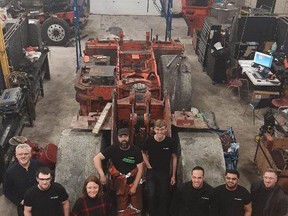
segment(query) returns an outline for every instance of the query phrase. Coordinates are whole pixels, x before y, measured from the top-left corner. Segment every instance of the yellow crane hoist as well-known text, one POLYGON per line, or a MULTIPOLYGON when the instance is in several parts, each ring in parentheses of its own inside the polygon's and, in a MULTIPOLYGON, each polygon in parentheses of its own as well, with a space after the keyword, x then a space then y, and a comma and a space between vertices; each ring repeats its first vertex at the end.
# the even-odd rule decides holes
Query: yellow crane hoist
POLYGON ((4 38, 2 26, 2 21, 0 21, 0 60, 1 66, 6 88, 10 88, 10 83, 9 79, 10 71, 9 67, 8 58, 6 50, 4 38))

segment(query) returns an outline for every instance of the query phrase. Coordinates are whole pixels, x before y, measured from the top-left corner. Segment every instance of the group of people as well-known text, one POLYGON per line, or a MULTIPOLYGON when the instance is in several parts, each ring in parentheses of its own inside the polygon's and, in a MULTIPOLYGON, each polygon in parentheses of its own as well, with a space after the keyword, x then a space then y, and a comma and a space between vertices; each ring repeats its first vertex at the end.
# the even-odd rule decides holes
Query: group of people
POLYGON ((49 167, 45 167, 38 160, 31 159, 32 155, 31 148, 28 144, 19 144, 15 150, 17 162, 6 171, 3 184, 3 192, 6 197, 17 206, 17 210, 18 216, 67 216, 74 215, 72 216, 88 215, 107 216, 111 214, 112 204, 111 200, 106 193, 104 195, 103 186, 97 176, 90 176, 85 180, 80 198, 76 201, 71 211, 67 193, 65 188, 60 184, 53 181, 53 173, 49 167))
POLYGON ((171 216, 187 216, 191 215, 204 216, 283 216, 288 214, 288 204, 287 197, 277 184, 277 172, 272 169, 267 169, 263 176, 263 180, 258 181, 252 184, 251 187, 250 192, 239 184, 238 183, 240 176, 239 172, 236 170, 227 170, 225 173, 225 184, 219 186, 215 188, 212 187, 204 181, 204 168, 197 166, 192 169, 191 177, 191 181, 182 184, 177 190, 173 197, 170 208, 171 216))
POLYGON ((141 147, 129 143, 129 130, 125 128, 118 129, 118 144, 109 146, 94 157, 93 161, 100 178, 89 176, 84 183, 81 195, 70 211, 70 206, 65 188, 60 184, 53 181, 53 175, 49 167, 43 167, 41 163, 31 158, 31 147, 26 144, 19 144, 16 148, 16 156, 18 163, 16 163, 6 171, 3 184, 3 194, 17 206, 18 215, 49 216, 67 215, 78 216, 92 215, 99 216, 108 216, 113 215, 122 216, 143 215, 143 193, 146 197, 149 216, 250 216, 283 216, 288 214, 288 206, 287 197, 277 184, 277 171, 270 169, 263 174, 263 180, 252 184, 250 192, 238 183, 240 176, 237 170, 227 170, 225 174, 225 184, 214 188, 205 182, 205 173, 203 168, 199 166, 193 168, 191 174, 191 180, 180 185, 170 197, 171 187, 176 184, 177 155, 177 147, 172 138, 166 136, 167 126, 165 120, 156 120, 154 126, 154 135, 147 138, 141 147), (113 200, 103 189, 107 181, 101 162, 110 158, 111 164, 109 171, 111 178, 111 187, 115 192, 116 214, 113 210, 113 200), (145 188, 142 186, 145 181, 145 188))
POLYGON ((70 208, 68 199, 68 195, 64 187, 58 183, 53 182, 53 177, 50 168, 43 166, 38 160, 31 159, 32 155, 31 148, 29 145, 24 143, 17 146, 15 150, 17 161, 13 166, 8 169, 5 174, 3 184, 3 192, 5 196, 17 206, 17 213, 22 216, 39 215, 53 215, 57 216, 63 215, 67 216, 70 215, 70 208))
POLYGON ((146 189, 148 208, 148 212, 150 216, 165 216, 169 215, 169 202, 170 186, 173 186, 176 182, 177 154, 176 155, 177 147, 172 138, 166 136, 167 128, 166 122, 163 120, 156 120, 154 126, 154 136, 148 137, 140 149, 138 146, 129 144, 129 130, 126 128, 122 128, 118 130, 118 138, 119 144, 110 146, 99 153, 94 157, 94 164, 99 174, 101 183, 106 185, 106 178, 102 166, 102 161, 105 159, 110 159, 113 164, 109 170, 111 176, 114 189, 116 192, 117 216, 132 215, 141 215, 143 207, 143 185, 144 162, 146 166, 146 189), (170 167, 172 170, 172 174, 170 176, 170 167), (172 167, 169 165, 172 160, 172 167))

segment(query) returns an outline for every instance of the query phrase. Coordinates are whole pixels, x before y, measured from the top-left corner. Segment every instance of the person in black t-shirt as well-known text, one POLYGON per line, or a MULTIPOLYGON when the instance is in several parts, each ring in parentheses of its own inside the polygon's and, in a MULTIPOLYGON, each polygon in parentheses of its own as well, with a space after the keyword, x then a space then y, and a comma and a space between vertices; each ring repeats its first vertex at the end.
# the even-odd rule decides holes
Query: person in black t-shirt
POLYGON ((238 184, 238 180, 240 176, 239 172, 236 170, 227 170, 225 173, 226 184, 216 187, 212 196, 212 199, 210 211, 210 216, 251 216, 252 211, 251 200, 251 196, 249 192, 243 187, 238 184))
POLYGON ((177 148, 175 143, 173 139, 166 136, 167 130, 167 123, 163 120, 156 120, 155 122, 154 129, 155 135, 146 139, 142 147, 143 158, 147 168, 146 178, 147 182, 147 190, 148 208, 149 216, 166 216, 168 215, 170 195, 170 185, 173 186, 176 182, 177 155, 176 154, 177 148), (172 175, 170 175, 170 163, 172 159, 172 175))
POLYGON ((122 128, 118 130, 118 141, 119 145, 113 145, 108 147, 99 153, 94 157, 94 164, 99 174, 101 183, 106 185, 106 178, 104 172, 102 168, 102 160, 107 159, 111 159, 113 166, 109 170, 113 183, 114 189, 116 192, 116 199, 117 206, 118 216, 123 215, 130 214, 127 212, 134 213, 140 216, 142 209, 142 187, 140 183, 143 172, 143 158, 140 150, 137 146, 129 144, 129 130, 126 128, 122 128))
POLYGON ((253 210, 252 212, 252 216, 283 216, 287 214, 288 202, 287 197, 283 191, 277 183, 277 171, 272 169, 268 169, 263 176, 263 180, 256 182, 252 183, 251 188, 252 206, 253 210))
POLYGON ((27 216, 69 216, 70 212, 69 206, 68 195, 64 187, 60 184, 55 182, 51 183, 52 179, 52 175, 51 170, 47 167, 42 167, 36 171, 36 177, 38 185, 34 186, 28 190, 25 194, 24 199, 24 215, 27 216))
POLYGON ((185 182, 178 188, 174 194, 170 208, 170 214, 173 216, 209 216, 210 204, 210 198, 213 191, 213 187, 212 187, 204 181, 204 170, 201 166, 197 166, 192 169, 191 176, 191 181, 185 182))

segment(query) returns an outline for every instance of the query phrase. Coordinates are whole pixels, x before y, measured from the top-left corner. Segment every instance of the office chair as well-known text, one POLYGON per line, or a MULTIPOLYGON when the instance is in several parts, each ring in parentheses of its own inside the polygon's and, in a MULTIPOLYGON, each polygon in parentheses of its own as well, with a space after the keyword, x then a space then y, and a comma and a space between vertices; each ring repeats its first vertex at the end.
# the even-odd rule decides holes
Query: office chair
POLYGON ((249 107, 253 108, 252 109, 252 113, 253 125, 255 125, 255 116, 256 118, 255 110, 271 107, 271 104, 274 97, 279 96, 279 92, 263 91, 253 91, 250 103, 247 106, 243 114, 244 117, 249 107))
POLYGON ((233 88, 237 88, 238 92, 239 99, 241 99, 241 89, 239 89, 243 86, 243 82, 246 82, 248 93, 249 91, 249 81, 247 79, 241 78, 240 77, 237 70, 237 67, 232 67, 234 68, 227 68, 226 73, 227 85, 228 86, 224 89, 223 94, 227 93, 228 90, 232 90, 233 88), (233 78, 233 74, 234 76, 236 78, 233 78), (233 73, 234 71, 234 75, 233 73))

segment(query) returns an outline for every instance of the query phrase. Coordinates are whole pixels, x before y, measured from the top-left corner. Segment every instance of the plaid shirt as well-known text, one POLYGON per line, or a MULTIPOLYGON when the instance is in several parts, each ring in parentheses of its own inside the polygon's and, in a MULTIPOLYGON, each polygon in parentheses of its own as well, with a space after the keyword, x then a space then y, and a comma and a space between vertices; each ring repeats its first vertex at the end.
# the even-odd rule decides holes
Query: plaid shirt
POLYGON ((97 197, 95 198, 91 198, 87 196, 79 198, 73 207, 72 212, 72 216, 88 216, 92 215, 103 216, 108 216, 111 214, 111 210, 112 204, 109 198, 105 195, 99 198, 97 197))

